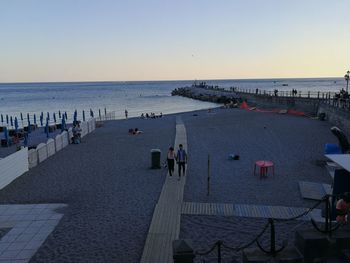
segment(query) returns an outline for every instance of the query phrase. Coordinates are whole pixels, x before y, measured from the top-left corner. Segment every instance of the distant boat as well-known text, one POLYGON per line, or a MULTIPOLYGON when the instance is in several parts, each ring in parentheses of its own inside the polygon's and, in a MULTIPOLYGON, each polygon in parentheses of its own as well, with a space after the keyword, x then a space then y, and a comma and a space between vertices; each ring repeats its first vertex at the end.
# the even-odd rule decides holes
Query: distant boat
POLYGON ((288 84, 282 84, 282 86, 288 86, 288 84))

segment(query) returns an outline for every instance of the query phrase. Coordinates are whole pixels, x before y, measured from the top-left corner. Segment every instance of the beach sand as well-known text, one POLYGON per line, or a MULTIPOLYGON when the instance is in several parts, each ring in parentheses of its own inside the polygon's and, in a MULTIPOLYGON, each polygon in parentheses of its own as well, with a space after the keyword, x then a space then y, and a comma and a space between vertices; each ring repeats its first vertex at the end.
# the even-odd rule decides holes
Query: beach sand
POLYGON ((175 129, 175 120, 174 116, 158 119, 146 120, 132 119, 121 121, 106 122, 104 126, 83 138, 83 142, 78 145, 71 145, 63 149, 16 180, 0 192, 1 203, 11 203, 15 204, 30 203, 64 203, 69 205, 64 211, 64 217, 30 262, 138 262, 141 256, 148 229, 155 205, 158 199, 166 174, 166 169, 150 170, 151 162, 150 149, 159 148, 163 153, 163 158, 170 144, 174 143, 175 129), (145 133, 135 136, 128 134, 128 129, 137 127, 145 133))
MULTIPOLYGON (((259 113, 237 109, 229 110, 218 109, 210 113, 203 112, 195 116, 188 116, 183 118, 187 129, 189 158, 188 175, 184 198, 185 202, 229 203, 234 204, 251 204, 296 207, 311 207, 316 201, 302 199, 299 190, 298 181, 303 181, 331 183, 331 179, 323 165, 319 165, 326 159, 324 155, 324 143, 337 143, 337 139, 330 132, 331 125, 327 122, 301 117, 271 113, 259 113), (275 176, 260 180, 258 171, 255 177, 252 172, 256 160, 272 160, 275 165, 275 176), (208 153, 211 159, 211 194, 207 197, 207 167, 208 153), (241 159, 236 161, 227 159, 229 154, 237 154, 241 159)), ((196 250, 207 251, 217 240, 224 240, 225 244, 234 247, 238 247, 246 244, 256 237, 268 220, 263 218, 228 217, 218 216, 182 215, 180 238, 192 239, 196 250)), ((308 221, 294 221, 278 223, 276 227, 277 239, 279 246, 285 238, 293 245, 295 230, 312 225, 308 221)), ((230 262, 234 259, 241 263, 241 254, 224 248, 223 253, 225 262, 230 262)), ((196 256, 196 263, 203 259, 207 262, 217 262, 216 252, 204 257, 196 256)), ((269 230, 261 239, 267 243, 269 239, 269 230)), ((256 248, 256 243, 251 246, 256 248)))
MULTIPOLYGON (((103 127, 83 138, 83 143, 79 145, 70 145, 16 180, 0 192, 0 203, 64 203, 69 205, 64 211, 64 217, 30 262, 139 262, 155 205, 158 199, 166 174, 166 169, 150 170, 150 149, 156 148, 162 149, 162 160, 164 161, 168 147, 174 143, 175 131, 175 115, 169 115, 162 118, 145 120, 134 119, 106 122, 103 127), (136 127, 143 131, 142 135, 134 136, 127 134, 128 129, 136 127)), ((199 111, 180 114, 187 128, 189 160, 184 201, 243 204, 280 205, 298 207, 309 207, 315 202, 302 200, 297 184, 299 180, 330 183, 330 179, 324 168, 318 165, 320 160, 325 160, 323 149, 325 143, 337 143, 336 139, 331 133, 329 123, 302 117, 264 113, 250 112, 238 109, 214 109, 211 114, 206 111, 199 111), (275 163, 275 177, 262 180, 252 174, 254 162, 260 159, 269 159, 275 163), (206 196, 207 163, 208 153, 212 161, 211 196, 206 196), (239 161, 227 160, 230 153, 241 155, 239 161)), ((260 230, 267 219, 235 218, 212 216, 200 216, 182 215, 180 238, 193 238, 196 249, 208 247, 220 238, 234 245, 248 240, 260 230)), ((292 222, 282 226, 282 230, 294 228, 299 222, 292 222)))

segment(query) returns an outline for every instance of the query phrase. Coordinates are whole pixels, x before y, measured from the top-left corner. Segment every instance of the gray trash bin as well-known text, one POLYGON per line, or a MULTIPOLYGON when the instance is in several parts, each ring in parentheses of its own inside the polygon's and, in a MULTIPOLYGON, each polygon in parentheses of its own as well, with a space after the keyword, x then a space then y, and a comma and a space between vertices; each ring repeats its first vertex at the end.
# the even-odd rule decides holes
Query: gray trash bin
POLYGON ((151 168, 154 169, 160 169, 161 167, 161 150, 159 149, 152 149, 151 152, 151 168))

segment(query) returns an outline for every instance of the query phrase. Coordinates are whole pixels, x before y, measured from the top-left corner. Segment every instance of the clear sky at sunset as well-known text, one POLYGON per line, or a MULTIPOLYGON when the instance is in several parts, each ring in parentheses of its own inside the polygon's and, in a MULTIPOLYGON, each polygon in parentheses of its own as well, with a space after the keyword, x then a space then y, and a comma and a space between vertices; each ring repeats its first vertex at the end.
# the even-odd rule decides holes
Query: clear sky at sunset
POLYGON ((101 80, 147 80, 210 79, 299 77, 342 77, 350 67, 350 0, 217 0, 132 0, 128 1, 102 0, 0 0, 0 82, 35 81, 78 81, 101 80))

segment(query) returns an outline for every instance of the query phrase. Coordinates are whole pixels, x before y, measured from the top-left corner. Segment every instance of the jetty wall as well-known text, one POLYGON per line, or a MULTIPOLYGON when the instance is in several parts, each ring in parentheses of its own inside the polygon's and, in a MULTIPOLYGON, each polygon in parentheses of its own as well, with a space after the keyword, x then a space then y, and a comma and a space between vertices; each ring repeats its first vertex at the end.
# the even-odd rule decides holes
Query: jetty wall
POLYGON ((216 88, 216 89, 209 88, 187 87, 181 87, 183 88, 179 88, 172 91, 172 95, 174 96, 176 95, 180 96, 194 99, 198 100, 211 102, 216 103, 222 103, 237 102, 239 99, 239 95, 235 92, 225 90, 216 88))
POLYGON ((322 113, 326 114, 325 115, 325 120, 329 121, 331 124, 336 126, 342 129, 347 133, 349 133, 350 129, 350 112, 349 108, 346 108, 334 106, 330 104, 324 103, 320 103, 318 110, 318 116, 322 113))
POLYGON ((237 94, 243 99, 241 100, 246 100, 249 106, 254 106, 268 108, 292 109, 303 112, 307 113, 307 114, 316 116, 318 112, 318 108, 321 100, 316 98, 292 97, 273 96, 247 93, 238 92, 237 94))
POLYGON ((199 100, 220 103, 239 102, 246 101, 249 107, 259 107, 271 109, 279 109, 284 110, 291 109, 305 113, 310 116, 320 116, 321 112, 325 114, 325 120, 333 125, 337 126, 345 131, 350 131, 350 100, 341 103, 339 100, 334 98, 334 94, 328 93, 314 93, 308 92, 302 95, 300 94, 294 96, 290 93, 282 93, 282 96, 274 96, 273 92, 266 92, 260 91, 256 93, 252 90, 227 90, 216 87, 184 87, 176 89, 172 92, 172 94, 199 100))

